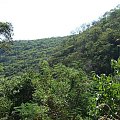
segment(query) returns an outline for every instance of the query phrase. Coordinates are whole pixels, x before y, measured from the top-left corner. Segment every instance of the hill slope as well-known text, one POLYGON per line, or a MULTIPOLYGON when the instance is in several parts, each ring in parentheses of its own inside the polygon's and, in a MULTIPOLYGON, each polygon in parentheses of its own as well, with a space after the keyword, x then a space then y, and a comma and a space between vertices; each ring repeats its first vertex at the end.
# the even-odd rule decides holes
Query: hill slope
POLYGON ((52 54, 60 48, 58 47, 66 37, 62 38, 62 37, 53 38, 55 37, 51 38, 49 38, 34 40, 26 41, 28 40, 14 41, 12 46, 11 47, 10 51, 5 51, 2 49, 0 49, 0 62, 4 67, 4 72, 6 76, 14 75, 15 74, 19 74, 28 70, 33 69, 33 68, 37 70, 36 66, 38 65, 40 61, 44 60, 48 60, 51 54, 52 54))
POLYGON ((55 53, 51 59, 51 64, 55 64, 61 62, 66 65, 71 66, 72 66, 72 63, 76 62, 78 66, 79 67, 83 67, 81 68, 88 72, 92 70, 96 71, 98 74, 103 73, 107 73, 107 74, 111 72, 111 66, 110 68, 111 60, 112 59, 113 59, 117 60, 120 55, 120 10, 119 8, 115 8, 117 9, 112 10, 104 15, 99 21, 95 22, 90 26, 88 26, 86 30, 81 33, 77 35, 69 36, 69 38, 67 41, 63 41, 65 42, 58 53, 55 53))

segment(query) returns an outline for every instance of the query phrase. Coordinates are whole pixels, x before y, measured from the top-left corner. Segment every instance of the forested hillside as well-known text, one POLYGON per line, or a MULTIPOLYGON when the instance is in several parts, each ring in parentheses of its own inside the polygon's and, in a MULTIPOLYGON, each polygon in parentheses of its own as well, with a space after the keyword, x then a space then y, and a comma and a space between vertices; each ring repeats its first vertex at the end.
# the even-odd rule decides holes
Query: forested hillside
POLYGON ((68 40, 64 41, 64 44, 58 52, 59 53, 55 53, 53 58, 51 59, 52 63, 53 64, 61 62, 66 65, 69 66, 71 66, 74 62, 85 71, 89 72, 92 70, 96 71, 96 73, 101 74, 99 73, 104 73, 108 74, 111 73, 111 59, 115 59, 116 61, 119 57, 120 53, 120 10, 118 9, 114 9, 116 10, 111 10, 111 11, 104 14, 103 17, 101 17, 99 21, 94 22, 83 27, 83 31, 81 32, 77 35, 73 35, 68 38, 68 40), (85 28, 87 29, 84 30, 84 27, 85 28))
MULTIPOLYGON (((14 41, 8 47, 9 42, 5 41, 1 41, 0 44, 1 48, 0 49, 0 120, 120 120, 120 8, 119 6, 114 9, 104 14, 99 20, 88 25, 82 26, 78 34, 62 37, 57 37, 42 39, 27 41, 24 40, 20 41, 14 41)), ((6 24, 0 23, 0 35, 4 35, 9 28, 9 23, 6 28, 6 24)), ((8 38, 11 38, 11 32, 9 32, 8 38)))
POLYGON ((37 65, 38 65, 40 61, 44 60, 48 60, 51 54, 52 54, 60 48, 58 47, 66 38, 67 37, 61 38, 63 37, 58 37, 56 38, 49 38, 37 40, 28 40, 30 41, 25 40, 17 41, 13 41, 13 45, 6 51, 6 49, 0 49, 0 53, 1 55, 0 59, 0 63, 2 63, 4 67, 4 73, 7 77, 8 76, 16 74, 19 74, 25 72, 27 70, 33 69, 35 67, 34 71, 35 70, 37 70, 37 65))

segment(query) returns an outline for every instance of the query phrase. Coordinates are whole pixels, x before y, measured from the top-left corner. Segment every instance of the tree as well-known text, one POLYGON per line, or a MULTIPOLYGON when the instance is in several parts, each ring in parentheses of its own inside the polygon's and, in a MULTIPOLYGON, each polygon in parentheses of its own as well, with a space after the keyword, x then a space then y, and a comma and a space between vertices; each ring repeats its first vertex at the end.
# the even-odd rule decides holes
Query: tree
POLYGON ((5 22, 0 22, 0 48, 3 48, 8 50, 9 46, 8 42, 9 43, 11 43, 12 38, 13 34, 13 27, 11 23, 5 22))
POLYGON ((0 22, 0 39, 4 41, 5 40, 9 41, 12 40, 13 31, 13 27, 11 23, 5 22, 0 22))

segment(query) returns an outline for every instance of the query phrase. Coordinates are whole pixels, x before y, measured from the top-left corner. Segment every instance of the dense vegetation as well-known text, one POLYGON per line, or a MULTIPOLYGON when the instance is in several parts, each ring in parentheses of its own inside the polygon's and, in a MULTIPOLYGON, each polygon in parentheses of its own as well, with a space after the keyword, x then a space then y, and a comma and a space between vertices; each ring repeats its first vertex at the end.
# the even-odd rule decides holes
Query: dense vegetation
POLYGON ((0 51, 1 54, 0 61, 4 66, 4 72, 5 76, 10 76, 15 74, 19 74, 31 69, 35 68, 36 71, 38 69, 37 66, 38 65, 40 61, 44 60, 48 60, 50 56, 50 55, 54 53, 55 50, 56 52, 60 43, 61 45, 62 41, 66 38, 58 37, 56 38, 50 38, 38 40, 23 41, 25 40, 19 41, 13 41, 13 44, 9 50, 11 50, 6 52, 6 50, 2 49, 0 51))
MULTIPOLYGON (((4 41, 4 40, 0 43, 1 47, 0 52, 0 120, 99 120, 120 120, 120 8, 116 6, 116 8, 105 14, 100 20, 93 23, 89 25, 83 26, 79 34, 75 34, 70 36, 62 37, 50 38, 37 40, 27 41, 13 41, 13 45, 7 50, 3 47, 4 41)), ((0 23, 0 30, 4 30, 6 27, 2 28, 3 23, 0 23)), ((0 31, 0 35, 4 35, 3 32, 0 31)), ((11 34, 12 29, 8 32, 11 34)), ((7 23, 9 29, 10 24, 7 23)))
POLYGON ((111 59, 113 59, 117 60, 119 56, 120 48, 120 10, 118 9, 114 10, 112 10, 104 15, 100 20, 92 23, 92 24, 84 26, 83 27, 82 34, 81 32, 77 35, 73 35, 68 38, 68 40, 64 41, 64 44, 58 52, 59 53, 55 53, 53 58, 52 59, 52 64, 58 63, 61 62, 66 65, 71 67, 71 63, 76 62, 77 62, 79 67, 82 67, 82 69, 88 72, 89 72, 92 70, 96 71, 97 74, 104 73, 108 74, 111 73, 111 67, 110 63, 111 59), (86 28, 85 30, 83 29, 86 28))

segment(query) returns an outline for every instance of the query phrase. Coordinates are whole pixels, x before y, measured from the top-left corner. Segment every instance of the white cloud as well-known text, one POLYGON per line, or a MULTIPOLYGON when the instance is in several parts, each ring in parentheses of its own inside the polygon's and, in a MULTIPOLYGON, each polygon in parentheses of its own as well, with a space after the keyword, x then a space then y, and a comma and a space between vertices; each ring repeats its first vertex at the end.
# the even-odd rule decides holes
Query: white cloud
POLYGON ((79 27, 81 23, 89 22, 96 19, 102 15, 107 11, 115 7, 120 1, 118 0, 0 0, 0 21, 7 21, 12 23, 14 28, 14 35, 15 33, 14 39, 35 39, 39 38, 57 36, 66 35, 68 34, 77 27, 79 27))

